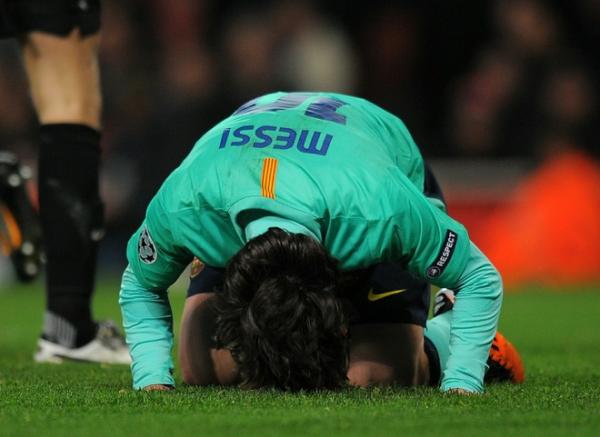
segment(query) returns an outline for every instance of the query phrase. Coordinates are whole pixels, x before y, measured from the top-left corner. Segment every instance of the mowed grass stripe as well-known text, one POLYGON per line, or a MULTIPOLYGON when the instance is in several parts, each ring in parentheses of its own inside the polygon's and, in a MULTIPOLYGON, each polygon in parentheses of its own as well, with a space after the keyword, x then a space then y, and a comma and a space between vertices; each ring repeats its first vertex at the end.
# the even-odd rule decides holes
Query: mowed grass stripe
MULTIPOLYGON (((506 296, 500 329, 520 348, 527 367, 527 383, 522 386, 500 385, 490 386, 484 396, 462 397, 444 396, 431 389, 349 389, 340 393, 288 394, 270 391, 249 392, 236 389, 180 387, 173 393, 143 393, 131 391, 129 371, 126 367, 78 364, 36 365, 30 359, 41 324, 43 303, 41 284, 0 290, 0 436, 43 435, 238 435, 426 435, 597 435, 600 428, 600 333, 596 328, 600 305, 600 293, 590 292, 577 294, 545 293, 539 290, 506 296)), ((117 302, 118 281, 104 283, 95 297, 95 312, 98 317, 120 320, 117 302)), ((184 296, 180 289, 171 293, 177 327, 184 296)))

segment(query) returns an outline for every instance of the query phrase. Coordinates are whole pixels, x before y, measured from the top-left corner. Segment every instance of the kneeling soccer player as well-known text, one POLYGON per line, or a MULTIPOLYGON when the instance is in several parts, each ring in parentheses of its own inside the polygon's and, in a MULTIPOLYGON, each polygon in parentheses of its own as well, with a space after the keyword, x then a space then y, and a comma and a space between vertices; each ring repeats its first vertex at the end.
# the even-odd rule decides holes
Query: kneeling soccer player
MULTIPOLYGON (((131 238, 127 250, 129 264, 123 276, 120 302, 132 360, 133 384, 136 389, 164 389, 174 386, 172 354, 172 317, 166 290, 196 256, 207 266, 191 284, 182 322, 181 363, 185 382, 198 385, 239 383, 248 387, 272 386, 292 390, 342 387, 348 380, 355 385, 399 383, 405 385, 437 384, 441 368, 442 391, 481 392, 492 340, 495 336, 502 295, 501 279, 492 265, 470 241, 465 228, 446 214, 441 193, 404 124, 396 117, 362 98, 324 93, 275 93, 249 101, 203 136, 177 170, 170 175, 148 207, 145 221, 131 238), (424 334, 429 298, 429 283, 457 291, 452 310, 435 317, 424 334)), ((523 378, 515 350, 503 344, 495 360, 515 382, 523 378)))

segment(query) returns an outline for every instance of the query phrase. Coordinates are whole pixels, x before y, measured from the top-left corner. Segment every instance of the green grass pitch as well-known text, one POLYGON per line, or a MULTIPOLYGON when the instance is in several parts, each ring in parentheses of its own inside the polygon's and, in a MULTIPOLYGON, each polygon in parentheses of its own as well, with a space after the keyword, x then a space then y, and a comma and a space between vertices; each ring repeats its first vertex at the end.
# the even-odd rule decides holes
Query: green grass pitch
MULTIPOLYGON (((527 368, 527 381, 523 386, 503 385, 489 386, 484 396, 461 397, 441 394, 432 389, 349 389, 340 393, 289 394, 267 391, 252 392, 233 389, 179 387, 176 392, 162 393, 133 392, 130 388, 129 370, 125 367, 85 364, 35 365, 31 357, 42 319, 43 297, 40 283, 32 286, 17 286, 0 289, 0 436, 107 435, 115 436, 230 435, 240 436, 320 435, 416 435, 600 435, 600 292, 593 287, 576 294, 545 292, 539 289, 506 296, 500 328, 520 349, 527 368)), ((104 282, 95 297, 96 317, 119 319, 117 301, 118 282, 104 282)), ((183 293, 176 291, 171 294, 177 325, 183 301, 183 293)))

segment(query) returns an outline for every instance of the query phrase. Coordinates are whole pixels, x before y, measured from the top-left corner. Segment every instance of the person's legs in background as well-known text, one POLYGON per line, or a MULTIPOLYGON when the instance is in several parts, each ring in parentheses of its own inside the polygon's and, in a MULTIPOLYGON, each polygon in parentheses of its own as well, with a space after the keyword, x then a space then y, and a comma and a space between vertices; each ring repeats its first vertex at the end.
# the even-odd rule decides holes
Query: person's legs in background
POLYGON ((59 361, 65 358, 88 361, 129 363, 128 350, 112 322, 94 322, 91 311, 91 301, 95 279, 97 245, 103 234, 103 206, 99 192, 101 97, 97 54, 99 42, 100 1, 69 1, 47 2, 29 0, 17 3, 13 12, 15 18, 33 102, 40 124, 39 185, 40 216, 47 261, 46 274, 47 301, 43 332, 35 358, 39 361, 59 361))

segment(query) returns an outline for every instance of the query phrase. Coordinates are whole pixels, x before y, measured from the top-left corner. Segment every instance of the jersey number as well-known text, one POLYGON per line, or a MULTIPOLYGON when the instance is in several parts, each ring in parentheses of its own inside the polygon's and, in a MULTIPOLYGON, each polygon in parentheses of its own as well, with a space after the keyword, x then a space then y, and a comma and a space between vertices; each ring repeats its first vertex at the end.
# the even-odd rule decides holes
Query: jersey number
POLYGON ((314 101, 308 106, 304 114, 309 117, 325 120, 344 125, 346 124, 346 116, 336 112, 339 108, 348 104, 334 97, 322 96, 310 93, 289 93, 282 96, 274 102, 263 104, 262 105, 257 103, 260 97, 247 102, 235 111, 233 115, 248 114, 252 114, 264 112, 276 112, 297 107, 309 98, 316 97, 314 101))

